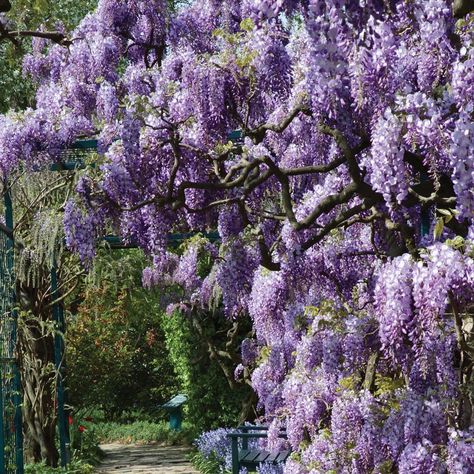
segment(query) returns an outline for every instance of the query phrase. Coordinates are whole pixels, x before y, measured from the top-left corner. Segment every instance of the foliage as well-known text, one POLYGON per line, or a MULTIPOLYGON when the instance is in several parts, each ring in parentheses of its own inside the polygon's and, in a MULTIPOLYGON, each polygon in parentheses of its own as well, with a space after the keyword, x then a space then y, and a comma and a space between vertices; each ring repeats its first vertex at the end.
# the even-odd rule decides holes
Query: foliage
MULTIPOLYGON (((76 196, 65 205, 66 244, 88 264, 96 256, 96 241, 112 227, 147 252, 152 263, 143 272, 143 282, 150 287, 173 282, 180 286, 176 306, 189 317, 192 342, 207 341, 199 319, 223 310, 230 324, 251 315, 253 330, 242 343, 242 362, 235 375, 251 378, 262 411, 271 423, 270 444, 283 424, 295 454, 284 468, 288 474, 315 472, 458 472, 459 466, 474 471, 472 432, 474 341, 472 306, 474 299, 474 172, 473 120, 474 44, 472 10, 450 0, 341 2, 333 0, 224 1, 200 0, 173 11, 163 0, 100 0, 97 11, 78 25, 71 48, 56 45, 28 56, 25 69, 38 84, 36 110, 0 119, 0 157, 4 171, 41 165, 57 158, 57 150, 86 135, 97 135, 104 162, 79 180, 76 196), (218 248, 201 238, 180 254, 169 250, 168 233, 217 230, 220 236, 218 248), (201 271, 202 254, 208 255, 205 273, 201 271)), ((208 348, 217 361, 238 362, 223 345, 208 348)))
POLYGON ((0 95, 0 109, 2 113, 7 112, 10 108, 19 109, 23 109, 30 105, 34 96, 34 87, 31 81, 22 77, 21 62, 17 53, 9 44, 4 43, 0 45, 0 86, 2 90, 9 92, 0 95))
POLYGON ((70 447, 73 461, 80 461, 92 465, 97 465, 102 459, 104 454, 98 445, 100 441, 95 424, 92 418, 85 416, 81 416, 81 412, 77 412, 73 415, 69 415, 69 431, 70 447))
MULTIPOLYGON (((59 23, 69 30, 77 25, 87 12, 93 10, 97 4, 97 0, 12 0, 12 10, 7 15, 8 21, 14 24, 16 29, 36 30, 35 29, 55 30, 59 23)), ((10 42, 4 40, 0 45, 0 112, 6 112, 10 109, 23 109, 34 104, 34 90, 33 83, 22 74, 22 62, 24 54, 30 52, 31 48, 27 43, 16 46, 10 42)))
POLYGON ((141 252, 132 250, 111 250, 104 253, 96 263, 96 267, 86 282, 77 311, 68 318, 67 345, 69 402, 77 409, 100 407, 105 411, 107 417, 114 419, 124 411, 134 408, 146 410, 153 410, 176 394, 178 389, 160 325, 161 320, 160 293, 147 291, 142 288, 140 270, 144 260, 141 252))
POLYGON ((98 422, 94 424, 94 431, 101 443, 120 442, 118 443, 135 443, 144 444, 158 442, 168 445, 183 444, 181 443, 190 444, 196 431, 195 427, 185 420, 182 426, 182 431, 176 432, 169 428, 169 423, 164 421, 157 422, 147 421, 135 421, 130 423, 106 422, 98 422))
POLYGON ((228 473, 231 472, 227 470, 223 471, 222 470, 221 464, 216 457, 211 455, 206 457, 201 452, 197 451, 191 455, 190 459, 195 468, 202 474, 213 474, 228 473))
POLYGON ((70 0, 61 0, 57 1, 43 0, 12 0, 12 10, 8 14, 9 19, 18 24, 17 26, 24 27, 31 29, 36 29, 42 26, 47 30, 53 30, 59 23, 63 23, 65 30, 72 30, 83 18, 87 13, 94 10, 97 5, 97 0, 82 0, 78 1, 70 0))
POLYGON ((185 417, 198 431, 225 426, 231 426, 238 423, 242 407, 249 394, 248 388, 241 385, 230 386, 216 360, 209 358, 208 349, 206 341, 220 332, 224 334, 228 321, 220 315, 213 318, 207 313, 207 322, 202 322, 202 326, 209 333, 198 338, 195 337, 195 329, 189 316, 175 312, 170 315, 164 315, 161 323, 165 334, 166 343, 175 372, 180 384, 180 390, 188 396, 188 400, 185 406, 185 417))
POLYGON ((52 308, 54 299, 60 306, 63 300, 76 286, 83 272, 77 258, 64 252, 64 235, 59 212, 69 192, 74 185, 74 174, 70 172, 62 173, 45 172, 41 174, 25 170, 12 178, 8 188, 13 202, 13 213, 15 250, 14 263, 15 287, 19 312, 16 351, 20 368, 23 396, 22 412, 25 425, 25 459, 45 460, 51 465, 57 465, 58 453, 55 446, 56 418, 55 401, 58 376, 55 358, 55 336, 62 337, 61 330, 54 321, 52 308), (57 288, 53 288, 51 282, 51 270, 54 266, 59 280, 57 288))
POLYGON ((55 474, 59 473, 66 474, 91 474, 94 472, 94 468, 92 465, 85 463, 81 461, 74 461, 69 464, 67 468, 54 468, 46 466, 44 463, 29 464, 25 466, 25 474, 55 474))

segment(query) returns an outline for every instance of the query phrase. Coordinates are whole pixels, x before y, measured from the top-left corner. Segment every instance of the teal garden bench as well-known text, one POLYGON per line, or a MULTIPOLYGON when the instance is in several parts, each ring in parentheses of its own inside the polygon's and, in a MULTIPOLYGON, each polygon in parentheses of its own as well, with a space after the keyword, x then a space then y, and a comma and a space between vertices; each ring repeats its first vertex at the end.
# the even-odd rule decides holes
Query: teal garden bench
MULTIPOLYGON (((284 450, 271 452, 261 449, 249 449, 249 439, 268 438, 268 426, 245 425, 238 427, 236 431, 226 435, 231 439, 232 465, 232 474, 239 474, 240 469, 244 467, 251 471, 255 471, 259 464, 264 463, 276 464, 285 462, 291 453, 291 450, 284 450), (240 448, 239 444, 239 439, 243 440, 240 448)), ((285 430, 281 430, 279 436, 286 439, 287 437, 285 430)))
POLYGON ((182 414, 182 407, 187 400, 187 396, 183 394, 179 394, 159 407, 166 411, 169 415, 169 426, 172 431, 180 431, 181 429, 183 415, 182 414))

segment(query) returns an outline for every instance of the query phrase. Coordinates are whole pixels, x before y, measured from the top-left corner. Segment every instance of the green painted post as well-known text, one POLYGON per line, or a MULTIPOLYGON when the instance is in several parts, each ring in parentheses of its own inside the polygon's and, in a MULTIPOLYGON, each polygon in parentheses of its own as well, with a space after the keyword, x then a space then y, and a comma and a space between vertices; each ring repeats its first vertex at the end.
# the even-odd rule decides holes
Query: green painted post
POLYGON ((182 406, 187 400, 187 396, 183 394, 179 394, 164 404, 159 407, 166 411, 169 417, 169 424, 170 430, 177 431, 181 430, 183 414, 182 410, 182 406))
MULTIPOLYGON (((1 372, 0 375, 0 473, 6 473, 5 466, 5 441, 4 437, 5 427, 4 419, 3 394, 3 379, 4 363, 2 360, 2 365, 0 368, 1 372)), ((5 279, 5 274, 1 276, 5 279)), ((1 357, 2 355, 2 359, 4 355, 2 352, 1 357)))
POLYGON ((182 411, 181 407, 178 407, 169 411, 169 425, 171 430, 174 431, 180 431, 182 426, 182 411))
POLYGON ((232 467, 232 474, 239 474, 240 468, 239 461, 238 444, 238 440, 237 436, 233 436, 231 439, 231 445, 232 467))
MULTIPOLYGON (((422 237, 428 235, 430 230, 431 221, 429 208, 424 208, 421 212, 421 218, 420 229, 421 235, 422 237)), ((422 171, 421 176, 421 182, 425 182, 427 181, 429 177, 427 173, 422 171)))
MULTIPOLYGON (((53 318, 55 322, 56 330, 54 341, 54 349, 55 365, 58 372, 57 397, 58 426, 59 430, 61 467, 65 467, 69 462, 69 455, 68 451, 69 441, 69 437, 67 419, 65 411, 65 393, 63 375, 65 369, 63 360, 64 354, 64 343, 63 336, 65 332, 65 324, 63 308, 60 303, 53 304, 53 318)), ((58 289, 57 272, 54 265, 51 271, 51 283, 52 297, 53 301, 59 298, 60 294, 58 289)))
MULTIPOLYGON (((13 368, 14 373, 13 386, 13 393, 12 395, 15 413, 14 414, 15 442, 15 452, 16 474, 24 474, 23 443, 23 428, 21 407, 22 401, 22 397, 21 378, 17 361, 13 360, 13 368)), ((12 285, 15 283, 14 272, 14 243, 11 237, 7 237, 7 270, 9 274, 9 278, 12 285)), ((5 207, 5 224, 9 229, 13 229, 13 206, 10 192, 6 191, 4 199, 5 207)), ((12 323, 11 344, 10 351, 13 356, 14 350, 16 344, 17 330, 17 311, 13 308, 12 315, 12 323)), ((11 303, 14 308, 17 301, 14 286, 11 290, 11 303)), ((5 451, 3 449, 3 459, 5 451)))
POLYGON ((421 235, 424 236, 428 235, 430 230, 430 224, 431 226, 429 210, 424 209, 423 211, 422 209, 421 220, 421 235))

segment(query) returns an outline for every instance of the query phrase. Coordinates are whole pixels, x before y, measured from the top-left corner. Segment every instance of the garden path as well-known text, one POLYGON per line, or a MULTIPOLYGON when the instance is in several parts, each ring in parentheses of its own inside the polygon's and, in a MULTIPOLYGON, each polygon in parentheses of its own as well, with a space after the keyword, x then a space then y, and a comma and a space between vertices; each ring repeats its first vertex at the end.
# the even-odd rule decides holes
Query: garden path
POLYGON ((198 474, 186 457, 189 452, 189 448, 178 446, 142 445, 126 445, 114 443, 100 446, 106 455, 102 463, 97 469, 97 474, 110 474, 114 473, 125 474, 198 474))

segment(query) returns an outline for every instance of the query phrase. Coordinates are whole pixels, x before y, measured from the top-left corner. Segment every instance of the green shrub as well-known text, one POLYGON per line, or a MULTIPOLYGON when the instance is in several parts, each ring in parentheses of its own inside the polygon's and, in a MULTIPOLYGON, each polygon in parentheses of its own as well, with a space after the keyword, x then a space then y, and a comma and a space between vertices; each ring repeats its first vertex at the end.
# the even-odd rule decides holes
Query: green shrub
POLYGON ((178 432, 170 430, 168 423, 165 422, 155 423, 147 421, 136 421, 132 423, 125 424, 114 422, 100 422, 94 425, 95 433, 100 443, 120 442, 123 443, 142 443, 144 444, 156 442, 172 445, 174 444, 189 443, 193 440, 196 432, 195 428, 187 422, 183 423, 182 430, 178 432))
MULTIPOLYGON (((161 323, 165 336, 167 346, 172 364, 180 383, 182 392, 188 396, 188 401, 184 408, 185 418, 200 432, 224 426, 231 426, 238 424, 243 402, 251 396, 251 389, 245 384, 236 384, 231 389, 220 365, 209 356, 208 346, 202 336, 198 336, 192 322, 188 316, 176 312, 171 315, 164 315, 161 323)), ((201 327, 207 333, 203 336, 217 345, 221 344, 225 349, 226 335, 231 323, 222 313, 204 315, 201 327)), ((231 361, 226 361, 232 374, 235 363, 231 361)), ((238 353, 238 346, 233 348, 238 353)))
POLYGON ((69 318, 66 339, 68 368, 67 383, 70 403, 76 409, 99 407, 106 413, 108 419, 118 419, 124 411, 136 410, 151 411, 177 393, 176 377, 170 363, 163 333, 160 327, 161 315, 160 292, 143 289, 141 282, 141 270, 147 264, 143 254, 137 250, 114 251, 107 254, 101 254, 96 261, 94 271, 89 277, 79 299, 80 303, 74 315, 69 318))
POLYGON ((33 464, 29 464, 25 466, 25 474, 92 474, 94 470, 93 466, 82 461, 74 461, 69 464, 67 468, 52 468, 47 466, 43 463, 33 464))
POLYGON ((82 416, 77 412, 76 415, 70 419, 71 423, 69 427, 70 443, 72 457, 74 461, 81 461, 92 465, 96 465, 100 462, 104 455, 104 454, 99 447, 99 439, 96 428, 96 424, 92 421, 90 417, 82 416))

